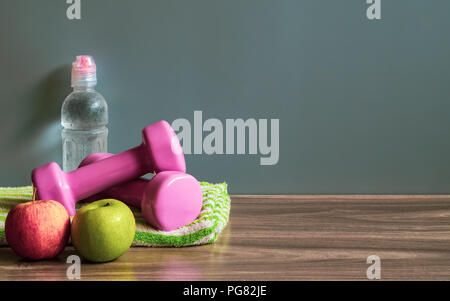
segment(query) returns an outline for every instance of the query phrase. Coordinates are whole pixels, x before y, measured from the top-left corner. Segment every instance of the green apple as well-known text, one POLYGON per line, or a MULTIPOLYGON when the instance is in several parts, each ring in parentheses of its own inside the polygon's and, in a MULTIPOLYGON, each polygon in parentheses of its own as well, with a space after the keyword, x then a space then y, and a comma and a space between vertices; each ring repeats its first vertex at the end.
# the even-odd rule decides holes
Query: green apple
POLYGON ((71 229, 71 235, 72 243, 78 252, 85 258, 90 261, 97 262, 106 262, 111 261, 119 257, 129 249, 134 239, 136 227, 134 216, 132 212, 128 206, 120 201, 113 199, 102 199, 84 206, 77 212, 73 219, 71 229))

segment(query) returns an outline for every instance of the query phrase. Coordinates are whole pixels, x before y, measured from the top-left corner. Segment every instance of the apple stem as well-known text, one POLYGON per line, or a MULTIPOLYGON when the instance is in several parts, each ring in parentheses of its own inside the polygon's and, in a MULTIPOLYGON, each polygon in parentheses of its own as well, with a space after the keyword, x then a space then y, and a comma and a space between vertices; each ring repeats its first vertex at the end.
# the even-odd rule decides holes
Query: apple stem
POLYGON ((105 204, 104 207, 112 205, 109 203, 109 202, 105 204))
POLYGON ((33 194, 32 201, 35 202, 36 198, 37 188, 33 186, 33 194))

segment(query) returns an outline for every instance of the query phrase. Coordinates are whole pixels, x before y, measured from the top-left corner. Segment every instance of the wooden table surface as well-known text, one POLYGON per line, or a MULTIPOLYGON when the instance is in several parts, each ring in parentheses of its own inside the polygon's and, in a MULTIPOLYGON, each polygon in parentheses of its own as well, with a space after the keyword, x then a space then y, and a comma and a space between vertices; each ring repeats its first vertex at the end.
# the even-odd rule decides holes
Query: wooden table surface
MULTIPOLYGON (((81 280, 367 280, 366 271, 369 266, 366 262, 368 255, 377 255, 381 260, 381 280, 450 280, 450 196, 433 195, 423 196, 370 196, 366 195, 336 196, 311 195, 289 196, 236 196, 232 197, 230 223, 215 244, 195 247, 175 248, 133 248, 114 262, 101 264, 81 263, 81 280)), ((66 257, 77 252, 69 246, 58 258, 49 261, 29 262, 23 261, 7 247, 1 247, 0 252, 0 280, 66 280, 66 257)))

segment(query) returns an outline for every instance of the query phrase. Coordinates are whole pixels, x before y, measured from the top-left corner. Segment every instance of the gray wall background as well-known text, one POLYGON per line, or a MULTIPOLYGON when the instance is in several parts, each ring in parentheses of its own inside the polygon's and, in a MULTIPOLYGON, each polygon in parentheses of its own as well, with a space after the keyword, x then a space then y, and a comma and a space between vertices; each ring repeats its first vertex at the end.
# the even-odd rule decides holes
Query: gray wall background
POLYGON ((243 155, 186 155, 189 172, 201 180, 228 182, 232 193, 450 193, 450 17, 450 0, 382 0, 382 21, 368 21, 365 14, 366 0, 148 0, 118 1, 82 0, 82 21, 68 21, 65 11, 68 5, 63 0, 13 1, 0 0, 0 186, 29 185, 31 168, 52 161, 61 162, 59 114, 62 102, 70 90, 70 64, 77 54, 93 54, 98 67, 99 90, 109 102, 110 122, 109 151, 116 153, 141 143, 140 131, 145 125, 161 119, 188 118, 193 124, 193 110, 202 110, 204 119, 217 118, 223 121, 227 118, 280 118, 280 160, 276 166, 259 166, 259 156, 243 155))

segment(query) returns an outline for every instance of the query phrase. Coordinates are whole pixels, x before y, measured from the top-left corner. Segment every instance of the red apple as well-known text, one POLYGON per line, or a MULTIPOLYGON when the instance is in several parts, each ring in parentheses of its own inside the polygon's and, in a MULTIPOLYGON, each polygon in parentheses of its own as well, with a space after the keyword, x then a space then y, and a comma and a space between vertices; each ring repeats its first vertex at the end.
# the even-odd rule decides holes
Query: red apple
POLYGON ((57 202, 52 200, 41 200, 18 204, 13 207, 8 214, 5 223, 5 231, 6 239, 9 245, 16 254, 23 258, 33 260, 48 259, 53 258, 60 254, 67 244, 70 234, 70 219, 67 211, 64 206, 57 202))

